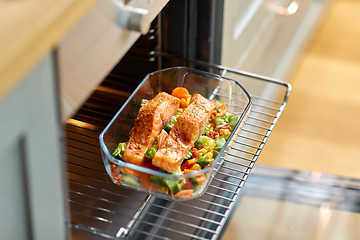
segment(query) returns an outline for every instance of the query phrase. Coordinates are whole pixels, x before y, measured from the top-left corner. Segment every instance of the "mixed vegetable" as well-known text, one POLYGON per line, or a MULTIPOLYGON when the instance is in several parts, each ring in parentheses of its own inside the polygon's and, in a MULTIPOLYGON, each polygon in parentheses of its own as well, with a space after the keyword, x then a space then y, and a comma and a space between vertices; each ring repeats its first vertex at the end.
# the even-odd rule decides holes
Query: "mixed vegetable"
MULTIPOLYGON (((112 173, 117 181, 133 185, 136 187, 141 186, 150 190, 159 191, 172 195, 175 198, 183 196, 191 196, 196 189, 207 180, 206 174, 199 174, 193 177, 186 177, 184 174, 192 173, 212 165, 216 157, 225 144, 236 124, 239 118, 226 112, 226 105, 219 101, 215 103, 215 108, 203 133, 197 140, 189 152, 185 156, 181 166, 171 174, 175 175, 168 178, 164 178, 157 176, 151 175, 128 168, 112 164, 112 173)), ((176 114, 170 118, 169 123, 165 126, 165 131, 169 132, 179 118, 184 109, 189 105, 191 96, 185 88, 179 87, 173 90, 172 95, 180 99, 180 107, 176 114)), ((145 153, 146 160, 143 167, 162 172, 166 171, 151 164, 151 160, 154 156, 157 150, 158 142, 162 140, 166 134, 160 133, 152 147, 145 153)), ((119 143, 113 154, 114 158, 121 159, 126 148, 126 143, 119 143)), ((143 100, 145 103, 147 100, 143 100)))

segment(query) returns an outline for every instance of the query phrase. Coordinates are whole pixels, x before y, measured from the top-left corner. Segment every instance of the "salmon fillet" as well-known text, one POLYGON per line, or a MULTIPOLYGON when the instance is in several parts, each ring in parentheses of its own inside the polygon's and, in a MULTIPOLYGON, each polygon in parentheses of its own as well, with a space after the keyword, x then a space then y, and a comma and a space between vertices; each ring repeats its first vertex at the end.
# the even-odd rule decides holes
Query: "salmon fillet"
POLYGON ((215 107, 214 103, 198 94, 194 94, 189 105, 183 112, 165 140, 166 141, 162 144, 152 160, 152 164, 165 170, 168 172, 173 172, 181 165, 182 161, 186 154, 191 148, 200 135, 202 134, 207 124, 212 112, 215 107))
POLYGON ((180 101, 179 99, 168 94, 164 92, 160 92, 162 93, 157 94, 154 98, 143 104, 139 111, 137 118, 135 121, 134 127, 127 145, 127 147, 123 155, 123 159, 124 161, 138 165, 142 165, 144 161, 145 157, 144 155, 148 149, 152 146, 157 136, 167 123, 171 117, 176 113, 179 107, 180 101))
POLYGON ((164 130, 162 130, 158 137, 157 144, 157 149, 159 149, 162 144, 163 144, 165 140, 168 135, 168 133, 164 130))

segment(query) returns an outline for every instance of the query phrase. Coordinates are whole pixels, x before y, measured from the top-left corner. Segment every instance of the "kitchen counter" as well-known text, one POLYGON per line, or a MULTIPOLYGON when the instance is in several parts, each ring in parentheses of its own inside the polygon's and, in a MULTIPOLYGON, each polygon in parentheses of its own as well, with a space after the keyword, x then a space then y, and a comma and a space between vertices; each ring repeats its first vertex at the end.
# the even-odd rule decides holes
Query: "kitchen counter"
POLYGON ((48 52, 52 50, 57 43, 88 11, 98 0, 64 0, 60 1, 54 0, 43 1, 39 0, 28 1, 21 0, 17 1, 0 1, 0 64, 0 101, 2 101, 29 72, 48 52))

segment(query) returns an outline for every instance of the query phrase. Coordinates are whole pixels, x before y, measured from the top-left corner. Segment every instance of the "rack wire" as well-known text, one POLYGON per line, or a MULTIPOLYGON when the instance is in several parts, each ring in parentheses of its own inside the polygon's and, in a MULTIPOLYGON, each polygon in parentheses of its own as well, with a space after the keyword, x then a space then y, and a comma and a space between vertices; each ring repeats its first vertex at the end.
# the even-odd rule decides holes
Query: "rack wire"
POLYGON ((136 86, 136 82, 131 83, 127 77, 117 75, 116 71, 111 73, 104 82, 94 93, 74 117, 67 122, 66 129, 66 138, 69 197, 70 217, 69 224, 71 228, 72 239, 132 239, 217 239, 221 234, 227 221, 237 202, 239 194, 273 129, 285 107, 291 88, 289 84, 269 78, 215 65, 196 62, 197 65, 207 66, 210 70, 219 71, 221 75, 232 78, 240 82, 251 95, 253 102, 253 107, 240 132, 237 136, 232 146, 228 148, 208 189, 200 198, 178 203, 156 197, 140 192, 115 185, 110 180, 103 166, 99 145, 98 136, 136 86), (117 78, 128 79, 127 81, 112 81, 117 78))

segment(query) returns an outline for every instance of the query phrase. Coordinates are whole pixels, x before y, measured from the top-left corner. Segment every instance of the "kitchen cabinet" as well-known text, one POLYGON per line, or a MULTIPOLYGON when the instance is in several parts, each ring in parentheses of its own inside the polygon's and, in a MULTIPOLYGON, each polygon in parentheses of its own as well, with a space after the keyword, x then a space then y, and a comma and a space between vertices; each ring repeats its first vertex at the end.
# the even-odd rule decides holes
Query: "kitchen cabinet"
POLYGON ((143 28, 152 21, 169 0, 143 1, 129 1, 124 5, 124 1, 112 0, 99 0, 84 18, 63 38, 58 47, 59 51, 60 91, 61 110, 62 120, 65 121, 71 117, 82 105, 94 90, 116 65, 141 35, 148 32, 135 31, 121 25, 119 22, 129 21, 128 19, 134 19, 133 15, 136 9, 150 12, 144 18, 140 18, 136 21, 132 20, 133 27, 143 28))
POLYGON ((54 54, 48 54, 29 75, 24 78, 16 89, 9 94, 0 104, 0 161, 1 165, 0 172, 0 239, 66 239, 65 206, 64 176, 65 172, 62 159, 61 134, 62 130, 59 115, 56 74, 55 73, 54 54))
POLYGON ((291 0, 255 0, 251 1, 225 1, 225 7, 224 11, 229 14, 224 14, 222 53, 221 64, 227 66, 246 71, 283 80, 287 80, 298 58, 317 25, 325 8, 328 4, 328 0, 318 0, 314 1, 310 0, 297 1, 291 0), (246 11, 238 11, 238 9, 246 9, 246 11))

